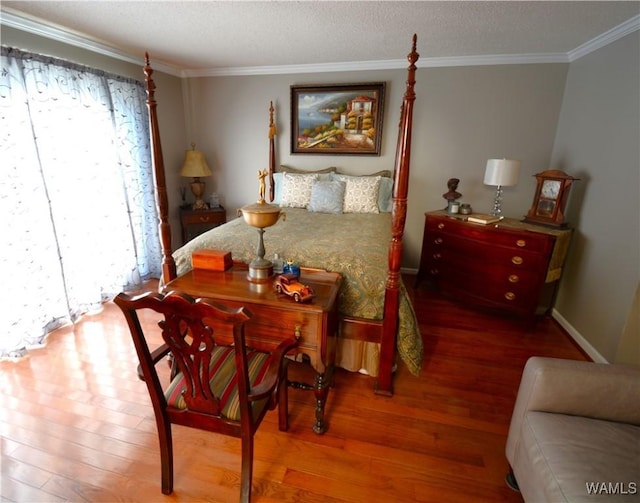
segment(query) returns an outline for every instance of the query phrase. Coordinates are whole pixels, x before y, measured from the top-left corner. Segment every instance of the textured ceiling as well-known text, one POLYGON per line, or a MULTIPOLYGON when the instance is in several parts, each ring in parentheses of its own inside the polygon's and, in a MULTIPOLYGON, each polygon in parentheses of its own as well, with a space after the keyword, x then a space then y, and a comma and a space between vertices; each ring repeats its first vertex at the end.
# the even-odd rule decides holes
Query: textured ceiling
POLYGON ((228 69, 370 62, 371 66, 384 61, 404 61, 413 33, 418 34, 418 50, 423 61, 430 58, 454 58, 501 55, 565 55, 640 13, 640 2, 598 2, 502 1, 498 2, 432 1, 405 2, 401 1, 118 1, 14 1, 2 0, 3 22, 8 15, 21 17, 44 25, 136 58, 148 50, 154 61, 193 75, 228 69))

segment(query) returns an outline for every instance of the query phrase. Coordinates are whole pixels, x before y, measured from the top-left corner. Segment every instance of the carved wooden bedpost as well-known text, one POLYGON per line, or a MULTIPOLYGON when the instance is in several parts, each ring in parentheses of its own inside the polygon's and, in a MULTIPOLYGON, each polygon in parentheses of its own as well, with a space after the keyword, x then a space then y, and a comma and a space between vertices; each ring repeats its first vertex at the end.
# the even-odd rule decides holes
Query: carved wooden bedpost
POLYGON ((164 165, 156 109, 157 104, 154 98, 155 85, 151 76, 153 71, 149 63, 149 55, 145 52, 145 61, 144 72, 146 76, 150 129, 151 140, 152 158, 157 199, 156 200, 160 220, 159 229, 162 251, 162 276, 165 283, 174 279, 177 275, 175 262, 172 255, 171 236, 170 226, 168 220, 168 201, 164 165))
POLYGON ((419 55, 416 51, 417 35, 414 34, 411 53, 407 57, 409 63, 405 94, 402 105, 398 139, 394 169, 394 180, 392 214, 392 234, 388 257, 389 265, 385 294, 385 302, 379 371, 375 387, 375 393, 385 395, 392 396, 392 372, 394 361, 399 314, 399 304, 400 270, 402 255, 402 241, 406 219, 407 205, 408 183, 410 171, 410 160, 412 125, 413 106, 415 99, 414 89, 416 65, 419 55))
POLYGON ((269 110, 270 114, 269 131, 269 181, 270 185, 269 202, 273 202, 275 197, 275 184, 274 180, 275 164, 275 153, 274 138, 276 134, 276 127, 274 121, 274 110, 273 103, 271 100, 269 110))

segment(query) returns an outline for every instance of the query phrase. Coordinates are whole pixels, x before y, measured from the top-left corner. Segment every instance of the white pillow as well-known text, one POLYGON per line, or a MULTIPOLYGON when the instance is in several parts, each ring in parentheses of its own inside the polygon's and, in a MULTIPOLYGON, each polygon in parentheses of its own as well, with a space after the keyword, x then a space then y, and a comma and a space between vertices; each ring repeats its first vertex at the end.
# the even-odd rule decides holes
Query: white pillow
POLYGON ((340 180, 346 182, 343 211, 346 213, 379 213, 378 198, 381 176, 369 177, 346 177, 337 176, 340 180))
POLYGON ((312 184, 318 178, 318 174, 305 175, 297 174, 283 173, 282 182, 282 189, 280 205, 284 207, 306 208, 310 201, 312 184))

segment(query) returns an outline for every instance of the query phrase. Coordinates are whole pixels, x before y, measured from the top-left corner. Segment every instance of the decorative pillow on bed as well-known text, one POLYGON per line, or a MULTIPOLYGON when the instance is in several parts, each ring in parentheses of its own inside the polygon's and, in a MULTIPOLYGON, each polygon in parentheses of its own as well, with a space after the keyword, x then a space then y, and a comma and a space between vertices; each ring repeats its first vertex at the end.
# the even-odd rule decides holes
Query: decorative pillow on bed
POLYGON ((318 180, 313 182, 311 189, 310 203, 307 208, 310 212, 332 213, 339 214, 343 213, 344 196, 346 187, 346 182, 336 180, 330 181, 322 181, 318 180))
POLYGON ((381 176, 369 177, 351 177, 339 175, 336 177, 342 181, 346 182, 343 210, 344 213, 379 213, 378 199, 381 176))
POLYGON ((376 178, 376 177, 380 178, 380 183, 378 193, 378 198, 377 203, 379 212, 392 212, 392 202, 393 180, 390 176, 391 172, 387 170, 383 170, 371 175, 364 175, 360 176, 354 175, 332 174, 332 179, 336 180, 343 179, 353 179, 376 178))
POLYGON ((294 168, 284 165, 276 166, 276 171, 274 174, 274 183, 275 187, 273 204, 280 205, 282 200, 283 173, 298 174, 318 174, 318 180, 331 180, 332 175, 336 170, 335 166, 319 170, 303 170, 294 168))
POLYGON ((306 208, 310 201, 312 183, 317 180, 318 176, 317 174, 306 175, 283 173, 282 184, 282 191, 280 205, 283 207, 289 207, 306 208))

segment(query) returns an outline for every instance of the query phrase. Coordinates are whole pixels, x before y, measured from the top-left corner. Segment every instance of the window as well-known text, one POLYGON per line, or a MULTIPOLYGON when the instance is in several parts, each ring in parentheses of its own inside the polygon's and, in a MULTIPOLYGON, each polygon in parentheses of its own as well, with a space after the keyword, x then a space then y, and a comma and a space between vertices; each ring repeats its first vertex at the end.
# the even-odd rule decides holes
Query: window
POLYGON ((124 289, 140 285, 143 280, 160 276, 161 258, 154 193, 145 90, 142 83, 59 60, 2 47, 2 66, 0 76, 0 129, 2 165, 0 180, 0 230, 2 285, 0 296, 3 313, 0 317, 0 358, 14 358, 24 355, 29 347, 40 345, 50 330, 100 306, 104 300, 124 289))

